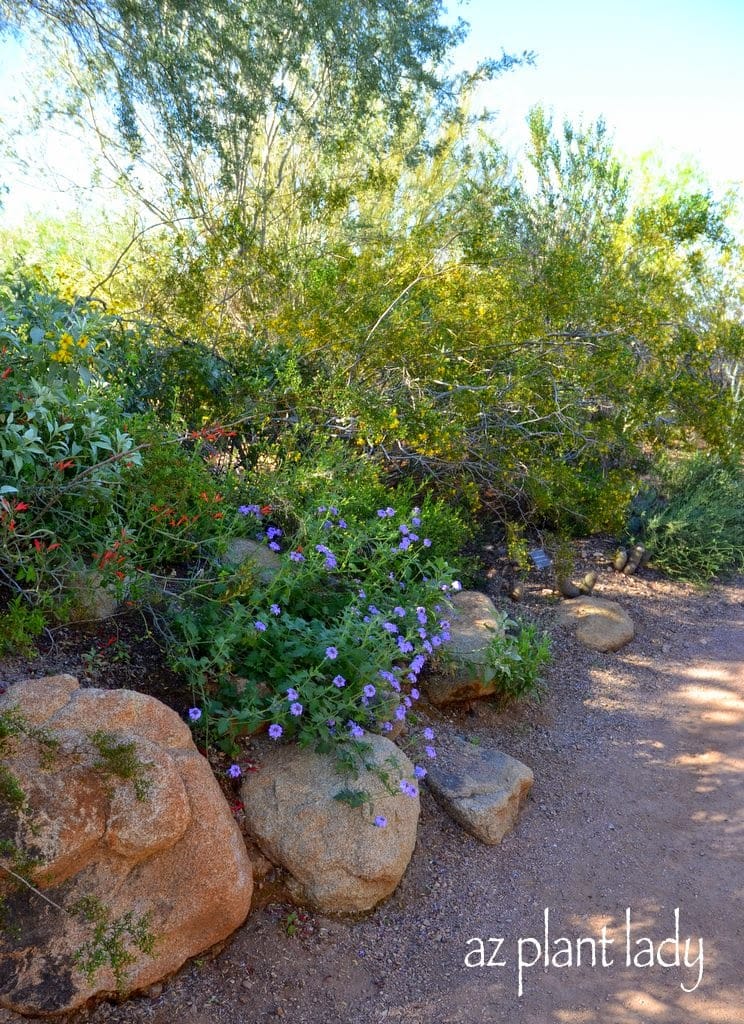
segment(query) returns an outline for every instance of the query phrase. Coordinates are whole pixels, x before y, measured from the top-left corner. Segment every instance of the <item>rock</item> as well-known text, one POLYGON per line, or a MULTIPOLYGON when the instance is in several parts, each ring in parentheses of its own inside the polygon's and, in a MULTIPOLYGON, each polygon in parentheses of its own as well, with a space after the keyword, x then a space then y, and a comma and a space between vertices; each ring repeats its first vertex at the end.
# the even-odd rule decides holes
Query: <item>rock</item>
POLYGON ((232 538, 222 559, 229 567, 237 568, 249 561, 255 564, 260 579, 266 583, 274 577, 281 567, 281 560, 279 554, 264 545, 245 538, 232 538))
POLYGON ((324 913, 351 913, 369 910, 392 893, 403 876, 414 849, 419 811, 419 797, 407 797, 397 789, 401 777, 414 784, 413 765, 393 743, 381 736, 366 733, 364 741, 372 747, 367 763, 389 773, 395 792, 392 796, 374 770, 362 770, 356 779, 339 775, 334 757, 294 746, 262 746, 262 769, 246 777, 240 790, 246 816, 246 827, 265 855, 290 873, 289 888, 294 898, 324 913), (336 797, 345 790, 366 791, 373 801, 370 806, 352 807, 336 797), (387 827, 375 827, 374 817, 385 816, 387 827))
POLYGON ((574 626, 577 639, 587 647, 603 652, 616 651, 633 639, 635 631, 632 620, 620 605, 613 601, 590 597, 583 597, 570 604, 562 605, 558 611, 558 624, 562 626, 574 626))
POLYGON ((504 637, 504 617, 499 614, 492 601, 483 593, 472 591, 462 591, 452 596, 453 610, 449 617, 451 624, 451 639, 446 648, 446 662, 442 660, 428 678, 425 685, 429 697, 433 704, 441 705, 488 696, 495 692, 498 682, 488 654, 489 646, 495 637, 504 637))
POLYGON ((118 607, 118 601, 111 586, 103 584, 101 575, 92 569, 73 574, 69 580, 68 591, 71 602, 67 615, 69 622, 101 621, 111 617, 115 614, 118 607))
POLYGON ((528 796, 533 784, 533 773, 529 768, 517 760, 491 747, 460 742, 448 757, 429 767, 427 782, 434 796, 452 818, 483 843, 495 845, 514 827, 521 807, 528 796))
POLYGON ((515 602, 519 602, 523 599, 524 593, 524 586, 518 583, 514 585, 511 589, 509 593, 509 597, 515 602))
POLYGON ((556 582, 557 583, 557 587, 562 596, 567 599, 573 599, 579 597, 581 593, 581 591, 578 586, 568 579, 559 578, 556 582))
POLYGON ((248 915, 252 891, 252 871, 243 840, 208 764, 195 749, 187 726, 172 711, 153 698, 132 692, 80 689, 72 676, 59 676, 17 683, 0 699, 0 711, 15 706, 29 724, 43 729, 53 746, 33 736, 8 740, 2 762, 18 781, 26 797, 28 810, 17 811, 5 804, 0 815, 0 837, 36 860, 27 877, 46 899, 20 885, 0 884, 10 928, 0 933, 0 1006, 22 1014, 47 1016, 75 1011, 93 997, 115 993, 118 979, 107 962, 87 975, 74 958, 93 938, 97 918, 109 938, 130 913, 132 924, 144 920, 156 943, 149 953, 137 949, 124 927, 122 942, 135 961, 124 966, 121 982, 127 992, 146 989, 179 968, 188 959, 225 939, 248 915), (79 904, 87 899, 87 914, 79 904))

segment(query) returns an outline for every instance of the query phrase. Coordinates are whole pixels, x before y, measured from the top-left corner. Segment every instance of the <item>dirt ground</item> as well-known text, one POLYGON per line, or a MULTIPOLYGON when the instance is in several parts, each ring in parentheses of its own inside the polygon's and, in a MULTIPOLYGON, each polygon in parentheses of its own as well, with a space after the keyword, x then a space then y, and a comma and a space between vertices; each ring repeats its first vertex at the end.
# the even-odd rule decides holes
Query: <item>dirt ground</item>
MULTIPOLYGON (((293 935, 287 904, 270 903, 254 912, 220 955, 191 963, 161 988, 121 1005, 103 1004, 76 1019, 95 1024, 252 1024, 284 1020, 299 1024, 462 1024, 481 1021, 520 1024, 742 1024, 744 1012, 744 578, 703 592, 646 575, 628 578, 611 573, 604 553, 587 542, 584 557, 601 568, 596 595, 620 600, 636 621, 636 638, 618 654, 599 654, 582 649, 567 632, 554 633, 554 660, 544 701, 504 711, 485 701, 447 713, 427 710, 442 748, 457 734, 497 746, 534 769, 535 789, 515 831, 497 847, 484 847, 448 819, 424 788, 418 842, 408 872, 394 896, 366 918, 349 922, 310 914, 293 935), (465 957, 478 947, 479 938, 494 966, 465 966, 465 957), (589 942, 582 945, 582 966, 576 964, 577 938, 595 938, 596 966, 591 965, 589 942), (659 944, 675 934, 675 908, 679 908, 679 943, 659 944), (545 962, 545 908, 549 908, 548 966, 545 962), (519 996, 520 939, 523 992, 519 996), (605 925, 604 967, 600 942, 605 925)), ((550 623, 555 601, 535 581, 525 595, 525 609, 550 623)), ((22 1019, 0 1013, 1 1022, 22 1019)))

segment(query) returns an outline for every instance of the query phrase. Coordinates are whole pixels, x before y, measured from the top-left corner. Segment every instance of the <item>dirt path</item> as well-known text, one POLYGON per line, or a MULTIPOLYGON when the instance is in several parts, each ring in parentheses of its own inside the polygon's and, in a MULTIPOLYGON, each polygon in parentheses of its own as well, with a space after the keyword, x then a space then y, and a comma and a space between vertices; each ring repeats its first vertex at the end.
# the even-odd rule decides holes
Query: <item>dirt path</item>
MULTIPOLYGON (((298 1024, 459 1024, 481 1021, 515 1024, 742 1024, 744 1010, 744 579, 701 595, 684 586, 607 576, 600 581, 601 596, 618 597, 636 619, 637 638, 618 655, 592 654, 562 635, 546 700, 539 706, 502 715, 486 704, 431 719, 442 737, 455 733, 490 741, 534 767, 535 790, 515 833, 494 849, 482 846, 455 826, 425 793, 417 849, 402 886, 386 905, 364 920, 350 923, 315 917, 306 936, 286 936, 285 907, 271 906, 253 915, 225 951, 214 960, 190 965, 156 996, 94 1010, 92 1021, 161 1024, 255 1024, 282 1019, 298 1024), (679 907, 681 951, 690 936, 689 966, 642 966, 649 938, 655 946, 674 933, 674 910, 679 907), (473 937, 504 939, 494 967, 464 967, 473 937), (518 996, 518 942, 523 938, 522 959, 531 962, 544 942, 544 908, 550 908, 549 965, 523 968, 523 996, 518 996), (607 925, 604 968, 599 944, 594 968, 585 943, 583 966, 576 966, 576 938, 599 938, 607 925), (630 952, 640 963, 626 966, 626 907, 631 912, 630 952), (703 939, 702 977, 692 993, 700 972, 699 937, 703 939), (567 960, 570 939, 573 966, 557 966, 567 960)), ((661 955, 671 961, 675 944, 667 944, 661 955)))

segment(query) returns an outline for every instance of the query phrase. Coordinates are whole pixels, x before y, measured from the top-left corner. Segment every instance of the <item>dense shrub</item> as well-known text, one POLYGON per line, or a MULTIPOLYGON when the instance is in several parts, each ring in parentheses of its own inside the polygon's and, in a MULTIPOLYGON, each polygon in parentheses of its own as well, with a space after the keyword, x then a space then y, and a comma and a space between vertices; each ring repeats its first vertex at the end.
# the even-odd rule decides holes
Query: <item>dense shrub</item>
POLYGON ((651 554, 653 564, 673 577, 697 583, 706 583, 715 577, 744 569, 744 474, 739 464, 727 463, 710 455, 701 455, 663 465, 661 485, 658 491, 646 492, 640 505, 637 523, 640 534, 651 554))

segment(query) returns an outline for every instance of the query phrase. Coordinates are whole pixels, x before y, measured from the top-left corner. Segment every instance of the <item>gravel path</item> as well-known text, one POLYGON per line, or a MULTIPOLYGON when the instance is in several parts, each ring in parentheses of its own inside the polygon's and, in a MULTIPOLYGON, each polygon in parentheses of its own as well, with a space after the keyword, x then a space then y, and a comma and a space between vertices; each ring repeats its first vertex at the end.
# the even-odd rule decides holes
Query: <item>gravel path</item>
MULTIPOLYGON (((452 823, 425 792, 417 847, 407 875, 395 895, 372 915, 353 923, 312 916, 293 937, 286 934, 286 906, 271 904, 255 913, 218 958, 191 964, 158 993, 120 1006, 101 1005, 87 1019, 94 1024, 255 1024, 283 1019, 298 1024, 462 1024, 481 1021, 515 1024, 742 1024, 744 1010, 744 579, 702 594, 682 585, 603 572, 596 594, 620 600, 636 620, 637 638, 618 654, 599 654, 581 649, 568 633, 556 634, 555 658, 544 703, 500 713, 487 702, 446 714, 430 712, 441 743, 456 733, 496 744, 533 767, 536 787, 516 830, 498 847, 483 847, 452 823), (483 938, 488 959, 496 948, 489 938, 504 940, 494 959, 504 966, 465 967, 463 958, 483 938), (680 950, 690 964, 673 965, 676 942, 660 949, 669 967, 656 962, 659 944, 674 933, 674 908, 679 908, 680 950), (576 965, 576 939, 601 938, 604 925, 606 967, 596 940, 597 966, 591 967, 589 942, 582 945, 583 963, 576 965), (549 965, 526 966, 544 947, 544 908, 550 908, 549 965), (631 965, 626 965, 626 908, 630 909, 631 965), (519 939, 522 943, 523 993, 519 996, 519 939), (653 942, 654 966, 645 966, 653 942)), ((554 608, 534 587, 526 596, 527 608, 550 620, 554 608)))

